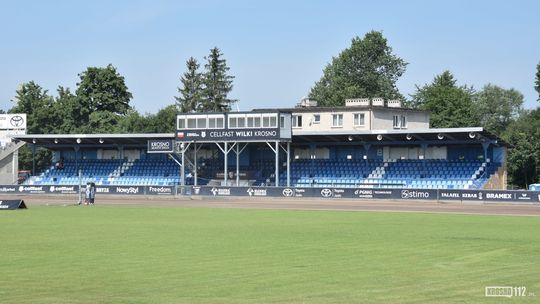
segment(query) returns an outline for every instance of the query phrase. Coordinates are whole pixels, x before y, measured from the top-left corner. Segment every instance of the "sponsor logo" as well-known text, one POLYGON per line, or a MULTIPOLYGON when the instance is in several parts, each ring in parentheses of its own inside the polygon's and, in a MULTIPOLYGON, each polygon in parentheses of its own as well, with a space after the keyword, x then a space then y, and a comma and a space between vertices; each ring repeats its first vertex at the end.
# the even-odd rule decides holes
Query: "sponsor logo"
POLYGON ((5 186, 0 188, 0 192, 16 192, 17 190, 17 188, 15 187, 8 187, 10 186, 6 187, 5 186))
POLYGON ((193 190, 194 194, 199 195, 200 193, 200 189, 202 188, 198 187, 193 187, 193 190))
POLYGON ((184 132, 178 132, 177 137, 178 138, 184 138, 185 136, 184 132))
POLYGON ((10 120, 10 124, 14 127, 19 127, 23 125, 24 123, 24 118, 22 116, 16 115, 17 116, 12 116, 10 120))
POLYGON ((201 133, 201 137, 204 138, 206 137, 206 131, 202 131, 201 133))
POLYGON ((288 197, 292 197, 294 193, 294 190, 290 188, 284 188, 282 192, 283 196, 288 197))
POLYGON ((106 187, 96 187, 96 193, 110 193, 110 188, 106 187))
POLYGON ((424 198, 428 198, 430 197, 429 192, 425 191, 411 190, 402 190, 401 193, 401 198, 404 199, 424 198))
POLYGON ((172 151, 172 141, 168 140, 152 140, 154 141, 149 141, 149 151, 172 151))
POLYGON ((19 186, 19 192, 44 192, 43 187, 44 186, 19 186))
POLYGON ((510 193, 486 193, 486 199, 494 199, 507 200, 511 200, 512 198, 512 194, 510 193))
POLYGON ((530 197, 529 194, 526 193, 522 193, 516 198, 519 200, 532 200, 532 199, 531 195, 530 197))
POLYGON ((230 194, 230 188, 215 188, 215 187, 211 189, 211 191, 214 196, 218 195, 222 195, 229 196, 230 194))
POLYGON ((462 198, 468 199, 469 198, 476 199, 480 197, 481 200, 481 191, 480 193, 476 194, 478 193, 462 193, 462 198))
POLYGON ((76 191, 74 186, 50 186, 49 191, 52 192, 69 193, 75 193, 76 191))
POLYGON ((247 192, 249 195, 250 196, 267 196, 267 189, 257 189, 249 188, 248 187, 247 192))
POLYGON ((172 188, 168 187, 155 187, 149 186, 148 191, 149 189, 149 192, 161 194, 172 194, 172 188))
POLYGON ((460 198, 460 194, 456 192, 441 192, 441 198, 460 198))
POLYGON ((130 194, 135 194, 139 193, 139 187, 116 187, 116 191, 117 193, 130 194))
POLYGON ((332 195, 332 190, 327 188, 323 189, 322 188, 321 193, 320 191, 322 197, 331 197, 332 195))
POLYGON ((333 189, 333 197, 337 198, 341 198, 345 192, 345 190, 343 189, 333 189))
POLYGON ((359 198, 373 198, 373 190, 365 190, 359 189, 354 191, 354 195, 359 198))

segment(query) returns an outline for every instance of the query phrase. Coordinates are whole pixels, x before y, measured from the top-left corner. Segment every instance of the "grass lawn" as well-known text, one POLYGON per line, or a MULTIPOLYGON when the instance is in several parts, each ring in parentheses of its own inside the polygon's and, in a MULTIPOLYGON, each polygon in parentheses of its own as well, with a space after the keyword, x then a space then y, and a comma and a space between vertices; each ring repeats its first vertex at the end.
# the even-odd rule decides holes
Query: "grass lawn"
POLYGON ((526 217, 393 213, 222 209, 133 206, 98 206, 93 207, 31 206, 29 210, 0 211, 0 303, 376 303, 540 303, 540 217, 526 217), (484 298, 484 287, 493 286, 526 286, 526 294, 535 293, 524 298, 484 298))

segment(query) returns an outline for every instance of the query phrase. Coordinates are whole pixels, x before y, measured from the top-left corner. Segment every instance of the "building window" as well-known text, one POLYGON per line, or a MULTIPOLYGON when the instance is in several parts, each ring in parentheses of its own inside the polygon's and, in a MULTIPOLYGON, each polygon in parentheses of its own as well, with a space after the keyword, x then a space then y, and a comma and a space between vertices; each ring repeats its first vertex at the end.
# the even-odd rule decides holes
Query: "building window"
POLYGON ((196 119, 194 118, 188 118, 187 121, 187 128, 190 129, 196 129, 196 119))
POLYGON ((277 117, 273 116, 271 116, 270 119, 270 127, 275 128, 277 127, 277 117))
POLYGON ((198 129, 202 129, 206 128, 206 118, 197 118, 197 127, 198 129))
POLYGON ((332 127, 343 127, 343 114, 333 114, 332 116, 333 118, 332 123, 332 127))
POLYGON ((407 127, 407 120, 405 115, 393 115, 393 128, 396 129, 406 129, 407 127))
POLYGON ((237 126, 237 118, 235 117, 229 117, 229 128, 236 128, 237 126))
POLYGON ((302 116, 300 115, 293 115, 293 127, 301 128, 302 126, 302 116))
POLYGON ((285 118, 284 116, 280 116, 280 128, 284 128, 285 126, 285 118))
POLYGON ((185 118, 180 118, 178 121, 178 129, 184 129, 185 127, 185 118))
POLYGON ((313 117, 313 124, 320 124, 320 114, 314 114, 313 117))
POLYGON ((363 113, 355 113, 354 116, 354 126, 365 126, 365 114, 363 113))
POLYGON ((224 128, 224 118, 216 118, 216 128, 224 128))

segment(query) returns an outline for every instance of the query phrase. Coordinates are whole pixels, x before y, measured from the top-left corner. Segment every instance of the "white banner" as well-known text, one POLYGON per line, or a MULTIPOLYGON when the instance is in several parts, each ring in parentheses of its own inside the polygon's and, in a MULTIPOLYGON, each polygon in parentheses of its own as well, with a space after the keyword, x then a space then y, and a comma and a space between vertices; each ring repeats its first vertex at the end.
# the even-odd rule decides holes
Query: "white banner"
POLYGON ((27 125, 27 119, 26 114, 0 114, 0 130, 17 129, 26 129, 27 125))

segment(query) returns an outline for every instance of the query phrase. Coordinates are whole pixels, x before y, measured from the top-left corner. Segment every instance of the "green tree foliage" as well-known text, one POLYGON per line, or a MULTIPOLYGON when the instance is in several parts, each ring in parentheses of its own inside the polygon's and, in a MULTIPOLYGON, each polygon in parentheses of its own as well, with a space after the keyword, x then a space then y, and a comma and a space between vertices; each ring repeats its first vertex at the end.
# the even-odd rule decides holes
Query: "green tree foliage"
POLYGON ((524 188, 529 184, 540 181, 540 108, 530 111, 523 111, 517 120, 511 123, 504 133, 502 137, 512 145, 510 149, 507 161, 508 165, 508 173, 510 183, 518 186, 524 188))
POLYGON ((90 67, 85 71, 79 74, 80 81, 77 85, 76 95, 79 106, 74 109, 73 120, 78 122, 82 127, 77 131, 87 130, 89 125, 95 125, 98 118, 107 118, 109 123, 114 119, 109 115, 125 116, 130 108, 129 102, 133 96, 128 90, 123 77, 117 72, 116 68, 109 64, 106 68, 90 67), (100 113, 95 112, 107 112, 110 114, 100 113))
POLYGON ((187 72, 185 72, 181 78, 182 87, 177 89, 181 96, 175 97, 176 101, 176 105, 179 112, 183 113, 190 112, 197 112, 198 109, 201 108, 203 100, 203 75, 199 71, 199 65, 194 57, 190 57, 186 63, 187 68, 187 72))
POLYGON ((52 133, 58 126, 58 117, 54 110, 54 99, 50 96, 49 96, 47 91, 33 81, 29 81, 31 82, 22 84, 18 90, 16 90, 16 95, 13 101, 15 104, 9 111, 9 113, 27 113, 27 133, 31 134, 52 133))
POLYGON ((352 39, 351 46, 343 51, 336 57, 332 57, 332 62, 325 67, 322 77, 312 88, 309 94, 310 98, 318 101, 319 106, 343 106, 346 98, 366 97, 370 98, 377 97, 382 97, 386 100, 397 99, 403 99, 396 86, 396 81, 405 73, 407 62, 392 53, 392 49, 387 43, 381 32, 371 31, 365 35, 363 39, 356 37, 352 39))
POLYGON ((216 47, 210 50, 210 55, 204 59, 208 61, 205 65, 205 72, 203 77, 204 89, 204 96, 202 105, 199 110, 202 112, 222 112, 230 111, 232 103, 236 102, 236 100, 228 98, 228 94, 233 90, 233 82, 234 76, 229 75, 227 74, 230 69, 227 65, 225 59, 223 59, 223 53, 216 47))
POLYGON ((492 84, 488 84, 480 91, 474 95, 474 110, 478 117, 480 125, 494 134, 501 135, 504 130, 518 117, 520 110, 522 110, 524 99, 523 95, 519 92, 513 89, 504 89, 498 86, 492 84))
POLYGON ((468 127, 479 125, 473 107, 473 98, 474 92, 472 88, 465 86, 458 86, 454 77, 449 71, 445 71, 440 75, 436 76, 431 84, 427 84, 421 87, 416 86, 416 92, 412 96, 411 107, 430 111, 430 127, 437 128, 468 127))
POLYGON ((88 115, 88 111, 81 109, 81 105, 78 100, 77 96, 71 93, 70 89, 60 86, 57 90, 58 95, 55 99, 54 110, 60 118, 59 123, 55 131, 60 134, 65 134, 74 133, 76 129, 80 126, 79 122, 84 121, 83 115, 88 115))
POLYGON ((540 101, 540 61, 536 67, 536 86, 534 88, 538 94, 538 101, 540 101))

